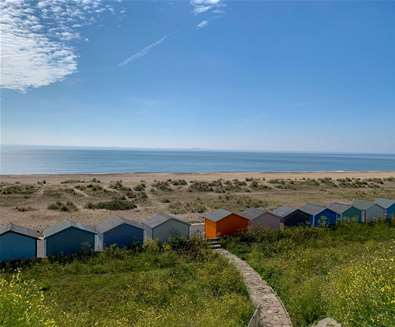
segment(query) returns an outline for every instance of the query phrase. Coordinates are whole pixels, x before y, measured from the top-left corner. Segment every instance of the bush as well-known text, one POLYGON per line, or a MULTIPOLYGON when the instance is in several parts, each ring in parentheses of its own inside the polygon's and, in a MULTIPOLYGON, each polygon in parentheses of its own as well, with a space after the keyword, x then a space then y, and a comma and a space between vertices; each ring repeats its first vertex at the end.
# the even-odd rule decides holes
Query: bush
POLYGON ((134 191, 138 192, 142 192, 145 191, 146 187, 145 183, 141 183, 139 184, 134 187, 134 191))
POLYGON ((48 205, 48 209, 51 210, 56 210, 66 212, 77 211, 78 209, 76 205, 72 202, 70 201, 65 202, 67 203, 60 202, 62 201, 58 201, 54 203, 48 205))
POLYGON ((116 210, 129 210, 137 208, 136 204, 133 202, 128 200, 120 199, 113 199, 113 200, 102 202, 92 203, 88 203, 86 206, 87 209, 97 209, 116 210))
POLYGON ((30 195, 37 191, 37 186, 28 184, 18 184, 4 186, 1 190, 1 194, 8 195, 20 194, 21 195, 30 195))
POLYGON ((155 181, 152 185, 153 188, 155 188, 160 191, 165 192, 170 192, 174 190, 171 187, 169 182, 167 181, 155 181))

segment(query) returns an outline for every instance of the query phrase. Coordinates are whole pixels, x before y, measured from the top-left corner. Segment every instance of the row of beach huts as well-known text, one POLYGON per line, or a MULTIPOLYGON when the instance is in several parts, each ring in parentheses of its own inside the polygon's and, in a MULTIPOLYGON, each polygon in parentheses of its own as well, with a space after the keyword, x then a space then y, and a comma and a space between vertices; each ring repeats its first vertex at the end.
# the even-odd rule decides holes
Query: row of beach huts
POLYGON ((271 211, 256 208, 252 208, 236 213, 221 209, 203 215, 204 222, 191 224, 169 214, 157 214, 141 223, 122 218, 111 218, 94 227, 80 224, 67 220, 59 224, 50 226, 41 233, 28 228, 12 224, 0 225, 0 262, 30 259, 40 257, 48 257, 64 255, 70 255, 84 251, 101 251, 108 246, 129 247, 135 245, 141 245, 148 240, 154 240, 165 242, 176 237, 186 238, 196 235, 208 239, 212 239, 242 232, 249 228, 259 227, 274 230, 289 227, 303 225, 311 226, 334 225, 341 221, 354 221, 365 223, 381 220, 392 221, 395 217, 395 200, 379 198, 374 201, 356 200, 349 204, 341 203, 332 203, 327 206, 308 204, 298 208, 282 206, 271 211))

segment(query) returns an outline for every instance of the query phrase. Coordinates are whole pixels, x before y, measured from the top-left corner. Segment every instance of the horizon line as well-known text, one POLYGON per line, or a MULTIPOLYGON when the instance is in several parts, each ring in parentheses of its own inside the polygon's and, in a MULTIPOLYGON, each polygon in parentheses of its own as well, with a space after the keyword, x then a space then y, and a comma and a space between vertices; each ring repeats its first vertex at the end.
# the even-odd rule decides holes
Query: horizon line
POLYGON ((192 147, 144 147, 122 146, 111 146, 89 145, 58 145, 36 144, 8 144, 0 143, 0 147, 6 146, 11 147, 34 147, 51 148, 86 149, 119 150, 154 151, 180 151, 213 152, 239 152, 262 153, 283 153, 316 154, 352 155, 395 155, 395 152, 373 152, 331 151, 305 150, 274 150, 252 149, 238 149, 216 148, 192 147))

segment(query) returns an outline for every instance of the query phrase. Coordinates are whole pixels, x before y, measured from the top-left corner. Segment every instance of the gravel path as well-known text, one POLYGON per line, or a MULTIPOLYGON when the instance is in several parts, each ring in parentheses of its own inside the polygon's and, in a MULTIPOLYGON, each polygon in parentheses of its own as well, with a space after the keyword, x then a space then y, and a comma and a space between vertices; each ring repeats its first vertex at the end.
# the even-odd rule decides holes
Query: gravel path
POLYGON ((215 250, 228 259, 241 273, 248 290, 251 300, 256 307, 260 306, 260 326, 265 327, 293 327, 289 316, 283 304, 274 291, 247 262, 242 260, 223 248, 215 250))

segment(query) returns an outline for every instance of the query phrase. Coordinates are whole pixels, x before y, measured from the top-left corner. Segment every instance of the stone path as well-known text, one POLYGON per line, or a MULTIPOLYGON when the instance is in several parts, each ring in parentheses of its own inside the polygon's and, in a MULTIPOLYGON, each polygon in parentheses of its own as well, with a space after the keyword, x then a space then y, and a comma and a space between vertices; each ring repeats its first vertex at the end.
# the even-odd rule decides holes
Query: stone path
POLYGON ((274 291, 260 276, 255 270, 244 261, 222 248, 215 250, 225 257, 239 270, 242 275, 250 296, 251 300, 256 307, 260 307, 260 321, 259 326, 264 327, 291 327, 292 324, 288 314, 283 304, 274 291))

